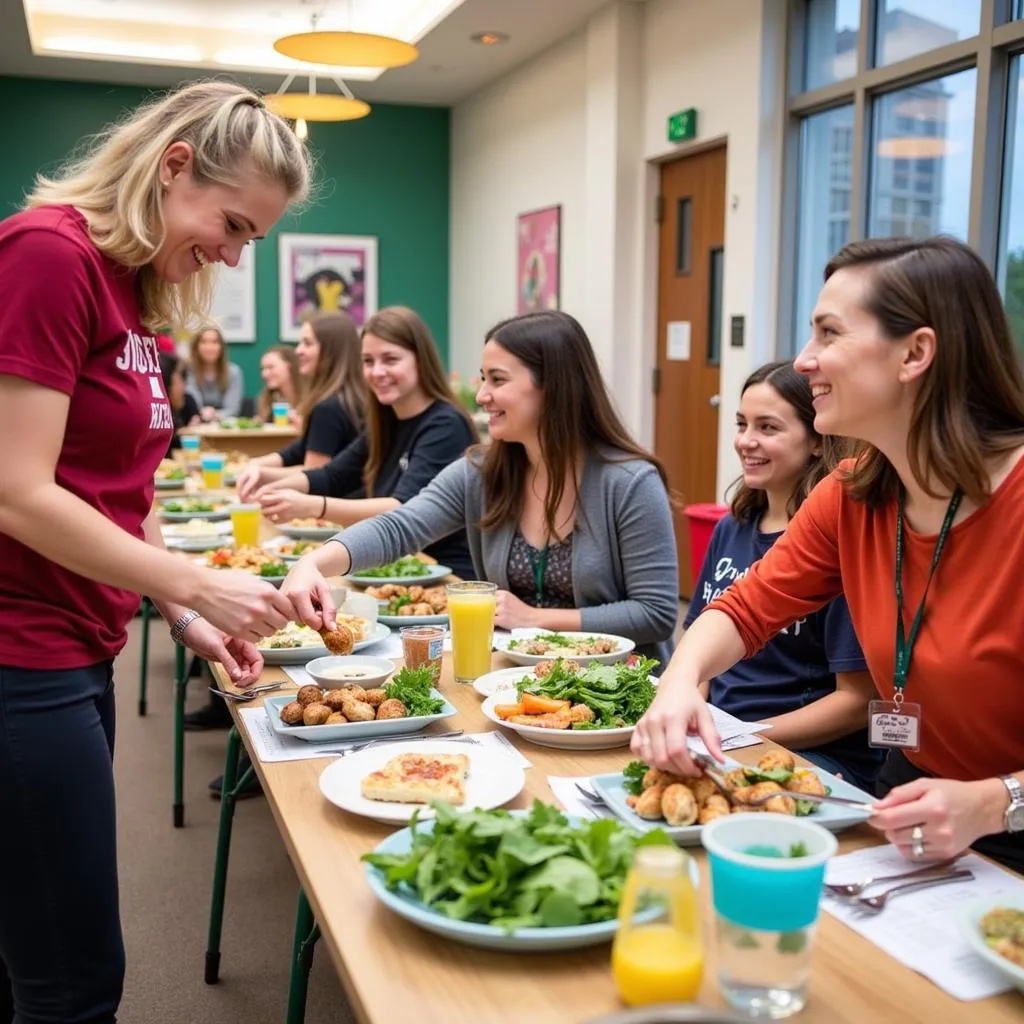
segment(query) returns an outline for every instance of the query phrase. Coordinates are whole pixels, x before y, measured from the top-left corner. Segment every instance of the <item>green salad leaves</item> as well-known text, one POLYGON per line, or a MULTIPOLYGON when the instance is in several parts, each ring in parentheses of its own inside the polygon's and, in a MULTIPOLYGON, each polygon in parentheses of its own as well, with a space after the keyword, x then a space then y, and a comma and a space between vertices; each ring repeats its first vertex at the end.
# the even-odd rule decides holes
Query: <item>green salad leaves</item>
POLYGON ((609 818, 572 825, 560 809, 536 800, 526 815, 516 815, 504 810, 459 812, 447 803, 433 802, 436 819, 431 833, 417 827, 418 814, 411 821, 413 839, 410 851, 404 854, 368 853, 362 859, 382 871, 389 889, 408 888, 431 909, 454 919, 494 925, 508 932, 527 927, 564 927, 607 921, 616 916, 625 880, 637 847, 645 845, 672 845, 669 836, 658 828, 639 836, 623 824, 609 818))
POLYGON ((431 691, 434 681, 429 665, 424 665, 417 668, 402 667, 383 687, 388 697, 400 700, 405 706, 409 717, 427 716, 440 713, 444 707, 444 700, 432 696, 431 691))
POLYGON ((413 556, 406 556, 392 563, 354 573, 356 577, 382 578, 424 576, 428 574, 429 570, 427 563, 413 556))
POLYGON ((520 698, 524 692, 557 700, 568 700, 574 704, 585 704, 594 712, 595 720, 590 723, 575 723, 573 729, 594 729, 617 728, 636 724, 651 704, 656 692, 650 676, 658 662, 652 659, 638 657, 627 662, 605 665, 594 663, 580 672, 576 663, 557 660, 549 673, 541 679, 526 677, 515 685, 520 698))

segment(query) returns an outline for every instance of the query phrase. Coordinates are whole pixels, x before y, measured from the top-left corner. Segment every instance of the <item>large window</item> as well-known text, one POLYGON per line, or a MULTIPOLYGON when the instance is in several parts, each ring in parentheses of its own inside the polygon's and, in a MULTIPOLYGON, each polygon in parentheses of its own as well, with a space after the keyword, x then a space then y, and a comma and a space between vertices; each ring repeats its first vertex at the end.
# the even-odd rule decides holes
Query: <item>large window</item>
POLYGON ((951 234, 970 243, 996 272, 1016 337, 1024 352, 1024 0, 789 0, 794 44, 802 57, 791 73, 789 107, 792 129, 787 155, 791 208, 783 220, 793 228, 782 257, 784 291, 781 306, 780 354, 793 354, 803 344, 826 262, 847 241, 873 236, 951 234))

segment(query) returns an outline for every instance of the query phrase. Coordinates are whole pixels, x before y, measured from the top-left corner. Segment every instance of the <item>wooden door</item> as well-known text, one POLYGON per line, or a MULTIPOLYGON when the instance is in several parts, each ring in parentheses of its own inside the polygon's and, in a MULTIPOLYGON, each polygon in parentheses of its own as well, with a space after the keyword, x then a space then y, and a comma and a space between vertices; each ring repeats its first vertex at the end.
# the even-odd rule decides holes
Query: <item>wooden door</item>
POLYGON ((692 595, 689 531, 683 506, 715 500, 718 433, 719 369, 722 345, 726 148, 721 146, 662 165, 660 178, 659 233, 658 336, 655 378, 655 451, 665 466, 677 505, 674 512, 679 562, 679 594, 686 599, 692 595))

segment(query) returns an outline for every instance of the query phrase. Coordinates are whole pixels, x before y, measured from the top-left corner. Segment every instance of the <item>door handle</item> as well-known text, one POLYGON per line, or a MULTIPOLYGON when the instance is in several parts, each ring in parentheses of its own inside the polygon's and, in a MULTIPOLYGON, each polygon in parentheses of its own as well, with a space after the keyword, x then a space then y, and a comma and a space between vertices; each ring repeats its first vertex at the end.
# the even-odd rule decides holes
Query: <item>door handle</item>
POLYGON ((711 396, 708 400, 710 406, 714 408, 718 408, 721 403, 721 398, 719 394, 716 394, 711 396))

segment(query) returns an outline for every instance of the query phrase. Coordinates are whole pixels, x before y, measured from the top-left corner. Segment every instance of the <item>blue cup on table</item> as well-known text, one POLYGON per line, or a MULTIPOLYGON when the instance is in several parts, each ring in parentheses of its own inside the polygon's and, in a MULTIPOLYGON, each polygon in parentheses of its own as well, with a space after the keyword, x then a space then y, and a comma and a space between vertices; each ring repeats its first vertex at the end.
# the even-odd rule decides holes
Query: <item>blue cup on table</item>
POLYGON ((272 416, 274 425, 280 427, 285 427, 289 426, 289 421, 291 408, 289 402, 274 402, 272 405, 272 416))
POLYGON ((200 447, 200 438, 196 435, 182 435, 180 438, 182 450, 187 453, 194 454, 198 454, 200 447))
POLYGON ((203 485, 206 490, 216 490, 224 487, 223 476, 224 468, 227 459, 226 452, 203 452, 200 456, 200 461, 203 480, 203 485))
POLYGON ((725 1000, 747 1014, 778 1019, 800 1012, 806 1003, 811 951, 827 861, 838 849, 834 835, 815 823, 790 815, 763 812, 735 814, 716 819, 702 828, 701 841, 708 854, 714 912, 719 984, 725 1000))

